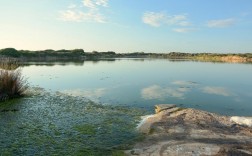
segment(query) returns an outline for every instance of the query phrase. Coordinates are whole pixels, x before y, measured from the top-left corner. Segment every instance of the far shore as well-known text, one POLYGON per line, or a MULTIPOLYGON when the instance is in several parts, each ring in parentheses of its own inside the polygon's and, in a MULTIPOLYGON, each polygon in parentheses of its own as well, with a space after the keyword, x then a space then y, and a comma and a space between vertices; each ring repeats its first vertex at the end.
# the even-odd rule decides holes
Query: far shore
POLYGON ((116 53, 112 51, 104 52, 99 52, 95 51, 91 52, 86 52, 82 49, 64 50, 66 49, 58 50, 54 50, 50 49, 37 51, 21 50, 17 50, 13 48, 0 49, 0 58, 1 62, 8 60, 25 62, 28 61, 37 61, 35 62, 44 61, 70 61, 77 60, 75 61, 96 60, 106 59, 127 58, 148 58, 171 59, 183 59, 196 61, 209 62, 217 62, 240 63, 252 63, 252 53, 228 53, 224 54, 220 53, 184 53, 180 52, 160 53, 146 53, 142 52, 124 53, 116 53))

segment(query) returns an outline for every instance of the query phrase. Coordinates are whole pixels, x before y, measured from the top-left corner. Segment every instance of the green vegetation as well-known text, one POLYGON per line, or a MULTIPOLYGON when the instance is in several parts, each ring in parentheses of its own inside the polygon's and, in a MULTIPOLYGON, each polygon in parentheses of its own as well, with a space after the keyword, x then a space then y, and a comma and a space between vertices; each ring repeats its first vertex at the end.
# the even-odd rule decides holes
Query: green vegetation
POLYGON ((64 49, 55 51, 56 50, 46 49, 48 50, 38 51, 20 50, 19 51, 13 48, 8 48, 0 50, 0 59, 3 58, 17 58, 22 61, 31 60, 58 60, 77 59, 84 59, 85 55, 85 53, 83 49, 65 50, 64 49))
POLYGON ((15 49, 13 48, 7 48, 5 49, 1 49, 0 51, 0 55, 11 57, 12 57, 16 58, 21 56, 21 53, 15 49))
POLYGON ((122 156, 124 155, 123 151, 132 147, 136 141, 138 141, 144 137, 134 129, 140 120, 140 116, 145 115, 148 113, 139 108, 132 108, 124 106, 115 106, 107 104, 100 104, 82 98, 70 96, 59 92, 48 92, 40 88, 29 88, 33 90, 28 98, 9 100, 0 104, 0 131, 2 134, 0 144, 0 153, 4 155, 71 155, 85 155, 90 156, 94 155, 111 156, 122 156))
POLYGON ((63 49, 54 51, 56 50, 49 49, 40 51, 18 50, 11 48, 8 48, 0 50, 0 60, 3 58, 14 58, 18 59, 22 61, 40 61, 63 60, 97 60, 107 58, 105 59, 122 58, 151 58, 174 59, 189 59, 197 61, 204 61, 227 62, 252 62, 252 53, 247 53, 239 54, 241 53, 232 54, 228 54, 206 53, 183 53, 179 52, 161 53, 146 53, 142 52, 124 53, 116 53, 112 51, 104 52, 92 51, 94 52, 86 52, 82 49, 67 50, 63 49))
POLYGON ((66 56, 70 57, 84 55, 84 50, 80 49, 68 50, 60 50, 56 51, 48 49, 49 50, 39 51, 20 51, 21 55, 25 57, 26 56, 41 56, 39 57, 46 56, 66 56))
POLYGON ((79 125, 75 127, 74 127, 76 131, 78 131, 80 133, 88 135, 95 135, 96 131, 95 129, 97 128, 93 125, 79 125))

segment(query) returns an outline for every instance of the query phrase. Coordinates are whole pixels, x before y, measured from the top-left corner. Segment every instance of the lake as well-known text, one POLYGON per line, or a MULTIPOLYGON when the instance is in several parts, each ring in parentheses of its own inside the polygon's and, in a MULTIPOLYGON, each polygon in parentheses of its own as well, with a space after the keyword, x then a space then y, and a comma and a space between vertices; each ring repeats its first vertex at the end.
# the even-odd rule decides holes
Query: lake
POLYGON ((190 107, 226 115, 252 116, 252 106, 251 102, 252 96, 252 64, 242 64, 199 62, 184 60, 150 59, 112 59, 108 60, 77 62, 30 62, 25 64, 22 68, 22 72, 31 86, 31 95, 22 99, 8 101, 1 106, 0 119, 0 153, 6 154, 23 155, 50 155, 54 154, 73 155, 112 155, 121 150, 126 149, 136 141, 143 137, 135 131, 135 127, 140 120, 140 116, 154 113, 154 104, 176 104, 182 107, 190 107))
POLYGON ((163 59, 117 59, 119 60, 101 61, 85 61, 84 63, 59 65, 60 64, 50 64, 31 65, 23 67, 23 73, 28 79, 29 83, 33 86, 38 86, 51 91, 57 91, 74 96, 85 97, 94 101, 107 104, 118 105, 125 105, 135 107, 140 107, 152 111, 155 104, 166 103, 172 103, 180 105, 184 107, 192 107, 227 115, 251 115, 252 109, 251 98, 252 100, 252 64, 246 64, 212 63, 185 61, 171 61, 163 59))

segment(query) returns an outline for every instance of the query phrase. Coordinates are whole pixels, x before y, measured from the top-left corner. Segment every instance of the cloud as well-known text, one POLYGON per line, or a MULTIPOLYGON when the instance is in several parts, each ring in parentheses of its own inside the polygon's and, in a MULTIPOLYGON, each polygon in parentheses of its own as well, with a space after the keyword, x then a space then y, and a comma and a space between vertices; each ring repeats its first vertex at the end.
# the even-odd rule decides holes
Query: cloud
POLYGON ((161 13, 148 12, 144 13, 144 14, 142 19, 144 23, 154 27, 158 27, 163 23, 165 18, 165 14, 161 13))
POLYGON ((73 21, 80 22, 82 20, 83 16, 82 12, 78 12, 70 10, 65 10, 67 11, 61 11, 60 14, 61 14, 60 19, 64 21, 73 21))
POLYGON ((187 16, 185 14, 177 15, 167 15, 166 13, 162 12, 145 12, 143 15, 142 19, 143 23, 147 24, 154 27, 159 27, 163 25, 168 25, 185 26, 190 26, 191 24, 188 20, 187 16))
POLYGON ((191 25, 189 24, 191 23, 187 21, 187 16, 185 15, 174 15, 170 16, 167 16, 166 21, 167 24, 172 25, 187 26, 191 25))
POLYGON ((215 20, 211 20, 207 22, 207 26, 211 28, 223 28, 231 26, 235 24, 236 22, 236 20, 232 18, 228 18, 228 19, 215 20))
POLYGON ((108 4, 109 0, 83 0, 82 3, 82 7, 77 7, 77 5, 73 4, 69 5, 67 10, 62 11, 58 12, 60 13, 60 15, 59 19, 63 21, 82 22, 93 22, 102 23, 106 23, 106 18, 104 14, 102 14, 101 9, 105 7, 108 7, 108 4), (84 5, 85 10, 86 11, 82 10, 84 5))
POLYGON ((195 29, 191 28, 176 28, 172 30, 175 32, 181 33, 185 33, 195 31, 195 29))
POLYGON ((223 87, 217 87, 207 86, 203 88, 202 87, 202 91, 205 93, 209 94, 213 94, 223 96, 232 96, 232 93, 230 91, 223 87))
POLYGON ((141 94, 142 98, 146 99, 147 100, 157 99, 162 100, 165 98, 170 97, 174 97, 182 99, 184 98, 185 92, 189 91, 191 89, 187 88, 181 88, 175 89, 177 88, 171 88, 169 87, 163 88, 157 85, 153 85, 142 89, 141 94))
POLYGON ((106 18, 101 14, 96 12, 89 11, 91 12, 85 12, 73 10, 67 10, 65 11, 61 11, 60 14, 60 19, 64 21, 82 22, 93 22, 104 23, 106 22, 106 18))
POLYGON ((92 9, 95 8, 95 2, 94 4, 93 0, 83 0, 82 2, 85 7, 92 8, 92 9))
POLYGON ((84 6, 92 9, 97 9, 99 6, 106 7, 108 6, 108 0, 83 0, 82 2, 84 6))

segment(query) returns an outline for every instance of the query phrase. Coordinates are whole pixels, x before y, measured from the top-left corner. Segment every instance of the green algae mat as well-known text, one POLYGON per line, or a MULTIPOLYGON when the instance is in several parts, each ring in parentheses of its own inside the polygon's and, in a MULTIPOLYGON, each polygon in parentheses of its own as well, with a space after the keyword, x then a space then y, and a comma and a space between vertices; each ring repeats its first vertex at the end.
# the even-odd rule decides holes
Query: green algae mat
POLYGON ((95 103, 87 99, 74 97, 57 92, 54 93, 41 90, 39 92, 25 98, 0 103, 0 155, 123 155, 121 151, 130 147, 135 141, 139 140, 142 136, 136 132, 136 126, 139 121, 141 116, 146 113, 143 110, 135 108, 130 108, 126 106, 111 106, 113 105, 95 103))

